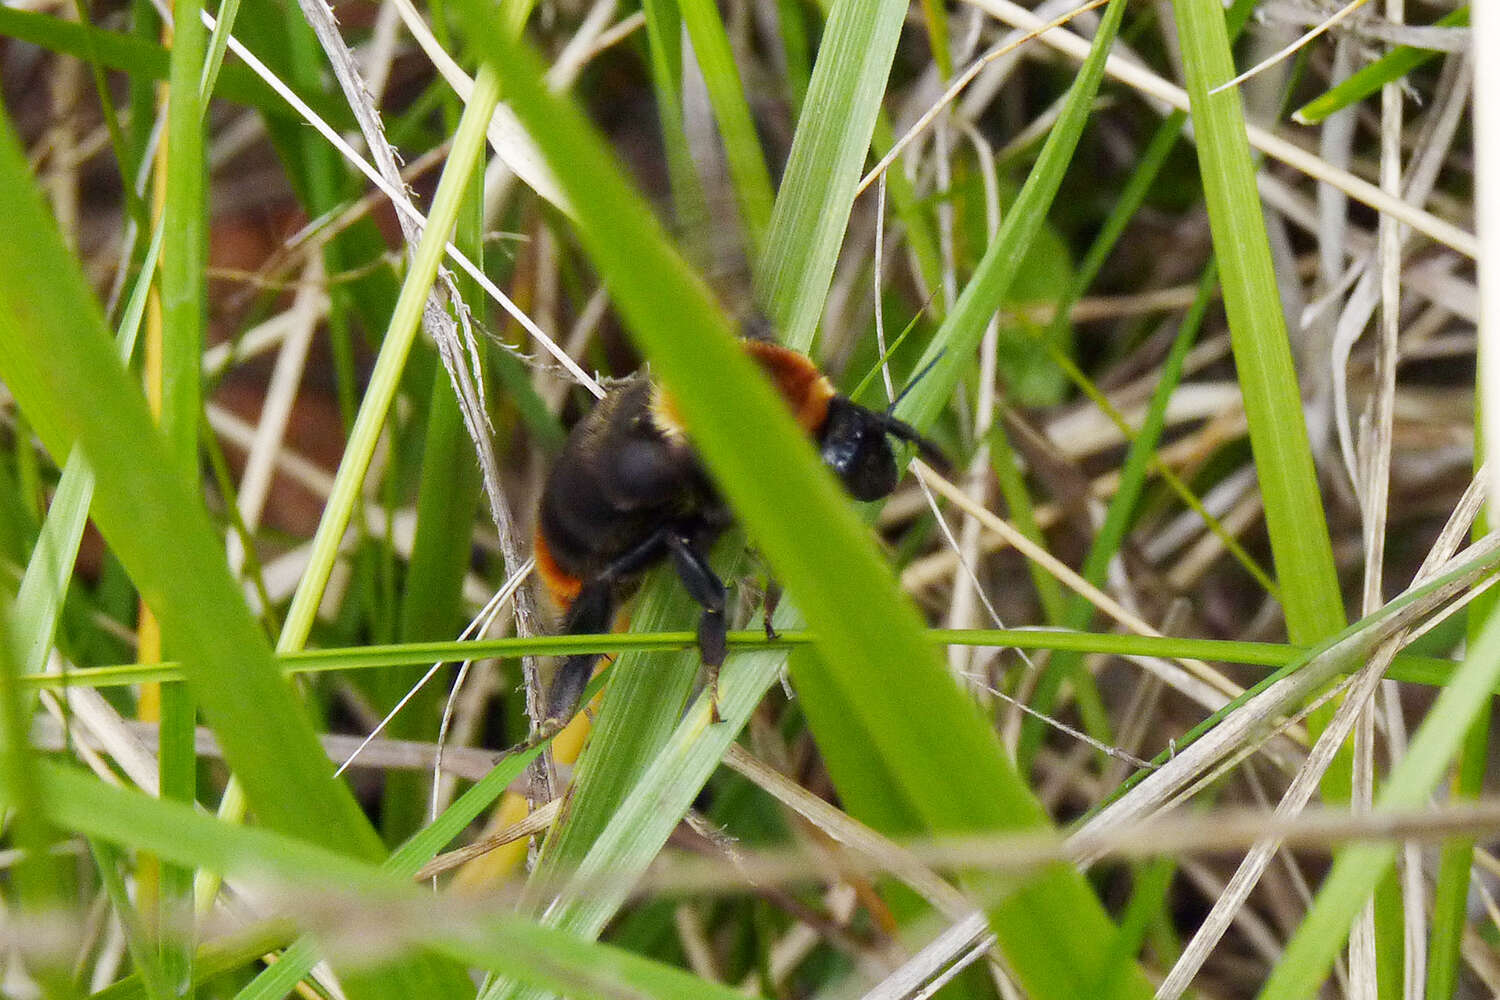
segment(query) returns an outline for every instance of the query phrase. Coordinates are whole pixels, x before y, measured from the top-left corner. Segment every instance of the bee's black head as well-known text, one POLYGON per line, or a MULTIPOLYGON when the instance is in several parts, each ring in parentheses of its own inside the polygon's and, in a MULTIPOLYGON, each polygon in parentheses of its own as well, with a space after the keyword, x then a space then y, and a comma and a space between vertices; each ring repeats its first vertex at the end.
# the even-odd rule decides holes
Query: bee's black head
POLYGON ((830 401, 828 414, 819 437, 822 459, 838 477, 852 497, 863 502, 883 498, 893 492, 899 477, 888 435, 916 444, 925 454, 941 454, 911 426, 887 414, 866 409, 840 394, 830 401))

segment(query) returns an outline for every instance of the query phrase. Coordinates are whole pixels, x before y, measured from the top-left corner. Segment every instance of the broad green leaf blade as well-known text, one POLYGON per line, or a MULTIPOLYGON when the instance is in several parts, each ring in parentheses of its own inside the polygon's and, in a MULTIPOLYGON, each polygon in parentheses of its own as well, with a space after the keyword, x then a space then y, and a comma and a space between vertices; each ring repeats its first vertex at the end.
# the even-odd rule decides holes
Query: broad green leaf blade
POLYGON ((259 817, 269 826, 344 850, 378 857, 380 844, 346 789, 332 781, 330 766, 228 572, 221 548, 202 504, 171 471, 164 443, 151 423, 143 398, 127 378, 83 281, 42 209, 7 121, 0 129, 0 208, 16 236, 0 246, 0 295, 8 304, 0 314, 0 373, 52 453, 66 455, 76 441, 97 473, 94 518, 160 620, 172 646, 183 655, 188 677, 234 768, 241 772, 259 817), (268 745, 280 749, 274 758, 263 751, 268 745))
MULTIPOLYGON (((993 733, 922 640, 917 614, 898 594, 889 569, 780 401, 754 371, 703 287, 668 246, 659 226, 576 108, 546 91, 533 53, 486 28, 484 12, 477 0, 462 3, 472 41, 503 79, 513 108, 552 163, 570 166, 559 178, 575 208, 580 236, 678 408, 719 485, 817 635, 820 669, 807 672, 804 699, 810 715, 855 719, 871 737, 864 749, 891 777, 888 793, 897 796, 926 828, 943 832, 1045 825, 1045 814, 1003 758, 993 733)), ((1099 995, 1101 966, 1114 932, 1087 884, 1069 865, 1050 866, 996 909, 996 927, 1003 944, 1028 936, 1032 940, 1008 952, 1019 979, 1039 996, 1099 995), (1038 924, 1058 929, 1038 948, 1033 930, 1038 924)), ((1146 996, 1148 986, 1137 970, 1109 983, 1119 996, 1146 996)), ((690 735, 707 720, 707 706, 699 702, 684 724, 690 735)), ((655 799, 637 801, 665 814, 655 799)))

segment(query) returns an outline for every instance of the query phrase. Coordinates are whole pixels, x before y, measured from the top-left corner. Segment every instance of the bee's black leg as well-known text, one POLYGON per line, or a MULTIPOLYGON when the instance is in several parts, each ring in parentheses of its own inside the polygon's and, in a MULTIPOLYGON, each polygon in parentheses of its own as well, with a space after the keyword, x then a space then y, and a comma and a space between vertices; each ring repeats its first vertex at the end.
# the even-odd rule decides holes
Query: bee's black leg
MULTIPOLYGON (((567 612, 564 629, 566 634, 578 635, 608 632, 612 624, 615 590, 620 581, 638 574, 659 560, 670 550, 675 556, 680 549, 689 553, 694 562, 685 569, 681 556, 676 559, 679 574, 691 594, 706 609, 699 633, 704 660, 715 671, 725 656, 724 588, 692 543, 673 528, 663 527, 653 532, 632 549, 621 555, 585 584, 567 612), (708 621, 715 607, 718 623, 716 631, 708 621), (710 583, 700 585, 705 578, 710 583)), ((548 694, 547 725, 562 726, 572 717, 593 673, 599 654, 585 653, 565 657, 554 676, 548 694)))
MULTIPOLYGON (((697 539, 669 527, 657 530, 586 583, 568 610, 565 625, 566 634, 606 633, 613 617, 615 588, 621 579, 636 575, 670 551, 676 571, 688 592, 703 608, 698 630, 698 641, 703 662, 708 669, 714 723, 720 721, 717 702, 717 673, 727 654, 726 598, 724 585, 710 567, 697 539)), ((590 653, 566 656, 557 671, 548 692, 547 726, 561 726, 575 713, 599 655, 590 653)))
MULTIPOLYGON (((621 579, 634 575, 662 557, 666 549, 669 533, 664 528, 652 534, 634 548, 621 556, 585 584, 567 611, 564 628, 565 634, 578 635, 608 632, 612 624, 615 589, 621 579)), ((560 726, 571 719, 593 673, 599 654, 586 653, 566 656, 554 675, 548 694, 547 723, 560 726)))
MULTIPOLYGON (((564 725, 575 713, 599 656, 593 652, 565 656, 555 673, 548 691, 546 725, 564 725)), ((586 583, 568 610, 565 629, 566 634, 582 634, 601 633, 609 630, 613 613, 613 579, 601 578, 586 583)))
POLYGON ((773 581, 768 581, 763 602, 763 625, 765 634, 768 641, 774 642, 780 638, 774 627, 772 619, 782 595, 781 588, 773 581))
POLYGON ((689 539, 673 532, 666 538, 674 566, 689 595, 703 607, 698 630, 698 638, 701 656, 707 669, 711 703, 711 720, 717 724, 721 719, 718 708, 718 673, 727 653, 727 627, 725 617, 726 594, 724 585, 711 568, 704 553, 689 539))

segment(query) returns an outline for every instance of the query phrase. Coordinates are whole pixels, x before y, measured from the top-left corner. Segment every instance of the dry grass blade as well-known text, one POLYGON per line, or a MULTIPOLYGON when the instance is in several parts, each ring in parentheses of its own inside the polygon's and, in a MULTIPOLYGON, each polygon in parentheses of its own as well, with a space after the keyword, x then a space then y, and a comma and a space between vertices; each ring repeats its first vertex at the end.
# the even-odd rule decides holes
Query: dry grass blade
MULTIPOLYGON (((1005 538, 1020 552, 1041 564, 1069 588, 1086 598, 1098 608, 1124 626, 1137 634, 1159 636, 1160 632, 1101 591, 990 511, 976 505, 959 489, 918 459, 912 465, 924 482, 993 531, 1005 538)), ((1179 661, 1184 671, 1171 670, 1163 679, 1212 710, 1223 706, 1225 698, 1238 697, 1244 691, 1200 660, 1184 659, 1179 661)))
MULTIPOLYGON (((1378 187, 1346 171, 1335 168, 1292 143, 1261 127, 1247 123, 1246 130, 1252 146, 1313 178, 1335 186, 1357 201, 1391 216, 1470 258, 1478 258, 1479 243, 1475 235, 1406 202, 1389 196, 1378 187)), ((1180 110, 1188 110, 1188 99, 1185 91, 1139 65, 1112 56, 1106 69, 1111 76, 1150 97, 1180 110)), ((1006 0, 971 0, 978 6, 1009 24, 1028 30, 1037 30, 1044 27, 1030 12, 1006 0)), ((1075 59, 1084 58, 1089 43, 1064 29, 1057 28, 1040 34, 1039 39, 1075 59)))
POLYGON ((1232 79, 1209 90, 1210 95, 1235 87, 1304 48, 1320 35, 1332 29, 1370 1, 1368 0, 1351 0, 1345 6, 1288 45, 1232 79))
POLYGON ((1224 718, 1221 723, 1089 820, 1076 835, 1085 840, 1110 826, 1151 814, 1183 787, 1274 720, 1302 703, 1337 673, 1351 669, 1387 639, 1420 622, 1494 572, 1500 553, 1500 539, 1488 538, 1472 546, 1449 565, 1436 583, 1415 587, 1371 619, 1358 623, 1318 650, 1296 670, 1269 685, 1224 718))
POLYGON ((413 875, 413 881, 426 881, 466 863, 500 847, 545 831, 555 820, 562 807, 563 799, 556 798, 532 811, 523 819, 462 848, 439 855, 413 875))
MULTIPOLYGON (((1256 808, 1228 808, 1209 813, 1155 817, 1065 839, 1043 832, 910 840, 895 845, 903 855, 935 870, 982 870, 1020 874, 1059 859, 1082 861, 1092 858, 1135 859, 1177 855, 1205 855, 1246 849, 1269 836, 1293 847, 1331 850, 1350 843, 1435 842, 1457 835, 1483 833, 1500 824, 1500 800, 1490 799, 1428 808, 1357 813, 1344 808, 1316 807, 1287 818, 1256 808)), ((826 860, 801 848, 759 851, 739 850, 735 867, 726 866, 720 858, 679 855, 661 859, 634 889, 643 894, 707 891, 722 894, 740 893, 750 884, 793 885, 826 879, 826 860)), ((894 874, 873 859, 850 856, 847 869, 865 875, 894 874)), ((587 884, 610 886, 603 874, 587 884)), ((956 942, 949 942, 948 955, 958 955, 956 942)))
MULTIPOLYGON (((1484 246, 1490 251, 1479 260, 1478 274, 1482 320, 1480 327, 1480 355, 1486 359, 1480 368, 1481 392, 1486 401, 1500 399, 1500 367, 1493 363, 1500 354, 1500 264, 1494 249, 1500 242, 1500 185, 1490 181, 1476 185, 1476 227, 1484 246)), ((1500 163, 1500 63, 1488 56, 1475 59, 1474 112, 1475 154, 1478 165, 1476 176, 1493 177, 1494 166, 1500 163)), ((1478 3, 1473 11, 1474 52, 1492 54, 1500 40, 1500 13, 1493 4, 1478 3)), ((1500 495, 1500 406, 1486 405, 1483 409, 1486 461, 1491 479, 1491 495, 1500 495)))
POLYGON ((964 895, 903 850, 901 846, 801 788, 736 745, 731 745, 723 759, 724 765, 744 776, 833 839, 870 860, 882 869, 894 875, 925 898, 939 911, 952 918, 967 915, 974 908, 964 895))
MULTIPOLYGON (((1376 649, 1367 664, 1360 668, 1332 721, 1327 726, 1276 807, 1277 818, 1293 817, 1304 810, 1338 751, 1343 747, 1359 718, 1370 707, 1370 701, 1397 652, 1408 639, 1406 631, 1396 632, 1376 649)), ((1158 997, 1166 1000, 1183 994, 1283 844, 1269 837, 1253 846, 1158 990, 1158 997)), ((1484 499, 1484 478, 1475 478, 1419 571, 1414 586, 1431 579, 1459 548, 1484 499)))

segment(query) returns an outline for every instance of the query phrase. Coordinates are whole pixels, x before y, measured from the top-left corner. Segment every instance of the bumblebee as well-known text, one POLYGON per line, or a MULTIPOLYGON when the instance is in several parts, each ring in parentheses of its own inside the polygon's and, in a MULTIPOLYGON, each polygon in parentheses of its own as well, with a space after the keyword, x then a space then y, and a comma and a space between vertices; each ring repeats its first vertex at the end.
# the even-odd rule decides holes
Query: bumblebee
MULTIPOLYGON (((713 487, 682 426, 669 395, 646 378, 636 378, 610 391, 573 429, 547 479, 539 501, 534 543, 535 562, 545 587, 562 614, 562 628, 568 635, 608 632, 616 609, 643 571, 669 558, 686 591, 703 608, 697 630, 698 646, 712 686, 726 654, 725 587, 709 565, 708 554, 714 542, 732 522, 730 511, 713 487)), ((747 337, 740 343, 778 389, 799 424, 817 444, 823 460, 856 500, 871 501, 890 495, 899 478, 889 437, 911 443, 929 455, 941 454, 912 427, 887 413, 868 409, 841 395, 808 357, 769 341, 747 337)), ((547 698, 548 725, 560 725, 573 715, 599 655, 579 654, 564 658, 554 677, 547 698)))

